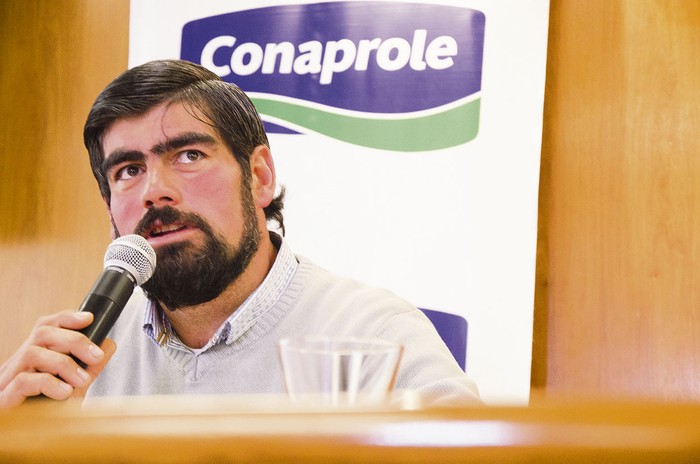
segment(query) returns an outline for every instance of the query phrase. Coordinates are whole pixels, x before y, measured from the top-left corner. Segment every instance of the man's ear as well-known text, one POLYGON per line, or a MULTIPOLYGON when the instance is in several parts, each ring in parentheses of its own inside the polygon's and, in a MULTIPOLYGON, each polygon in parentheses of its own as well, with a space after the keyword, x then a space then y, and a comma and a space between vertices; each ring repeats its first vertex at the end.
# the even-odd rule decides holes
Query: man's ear
POLYGON ((276 177, 274 164, 269 147, 262 145, 258 145, 253 151, 250 157, 251 177, 251 187, 254 200, 257 207, 264 208, 268 206, 274 198, 276 186, 276 177))

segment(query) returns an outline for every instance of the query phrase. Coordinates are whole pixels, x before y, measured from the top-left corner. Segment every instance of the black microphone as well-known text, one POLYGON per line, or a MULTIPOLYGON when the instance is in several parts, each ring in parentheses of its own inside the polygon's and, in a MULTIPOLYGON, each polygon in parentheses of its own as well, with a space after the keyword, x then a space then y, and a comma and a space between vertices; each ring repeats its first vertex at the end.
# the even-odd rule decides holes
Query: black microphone
MULTIPOLYGON (((120 237, 113 241, 107 248, 104 259, 104 270, 94 284, 80 307, 80 311, 87 311, 94 314, 94 320, 90 325, 80 331, 98 346, 102 344, 108 333, 114 325, 134 290, 135 286, 139 286, 146 282, 153 274, 156 264, 156 256, 155 252, 146 239, 138 235, 133 234, 120 237)), ((86 368, 85 364, 77 360, 81 367, 86 368)))

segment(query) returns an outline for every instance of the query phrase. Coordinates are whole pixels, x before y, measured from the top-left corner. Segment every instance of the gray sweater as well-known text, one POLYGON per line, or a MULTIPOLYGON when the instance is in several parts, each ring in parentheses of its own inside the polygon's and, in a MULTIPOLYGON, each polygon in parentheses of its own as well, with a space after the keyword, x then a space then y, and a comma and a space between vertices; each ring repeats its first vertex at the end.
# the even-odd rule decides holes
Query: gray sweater
POLYGON ((156 305, 138 288, 109 335, 117 344, 117 351, 87 392, 88 397, 130 395, 284 393, 284 385, 276 344, 280 338, 292 336, 348 336, 389 340, 402 343, 404 350, 395 385, 396 389, 417 392, 425 401, 479 403, 476 386, 457 364, 428 319, 414 306, 387 291, 368 287, 350 279, 337 276, 292 253, 283 240, 275 263, 263 283, 232 315, 202 350, 192 350, 181 343, 156 305))

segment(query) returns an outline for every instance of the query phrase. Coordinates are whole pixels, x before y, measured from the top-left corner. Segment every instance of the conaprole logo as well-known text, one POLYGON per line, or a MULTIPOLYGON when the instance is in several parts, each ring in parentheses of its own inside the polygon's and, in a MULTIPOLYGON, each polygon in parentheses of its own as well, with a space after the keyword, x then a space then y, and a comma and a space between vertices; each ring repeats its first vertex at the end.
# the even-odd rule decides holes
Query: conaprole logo
POLYGON ((235 83, 250 95, 270 132, 295 133, 314 132, 357 145, 403 152, 426 151, 456 146, 474 139, 478 133, 485 18, 482 12, 466 8, 413 3, 375 2, 335 2, 261 8, 198 19, 183 26, 181 58, 206 66, 227 81, 235 83))

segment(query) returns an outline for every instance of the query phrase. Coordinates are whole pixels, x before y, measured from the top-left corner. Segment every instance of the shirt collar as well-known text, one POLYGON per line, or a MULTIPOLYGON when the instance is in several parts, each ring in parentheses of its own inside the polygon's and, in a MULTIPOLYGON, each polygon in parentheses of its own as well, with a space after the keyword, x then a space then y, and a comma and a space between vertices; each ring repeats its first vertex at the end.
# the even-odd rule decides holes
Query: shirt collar
MULTIPOLYGON (((273 232, 269 232, 273 243, 279 247, 278 253, 272 267, 260 286, 231 314, 201 351, 205 351, 218 343, 223 342, 230 344, 242 335, 254 325, 257 319, 273 306, 289 285, 298 267, 299 263, 284 239, 273 232)), ((154 342, 162 346, 167 344, 179 348, 186 348, 174 334, 166 316, 155 300, 149 299, 145 311, 143 330, 154 342)))

